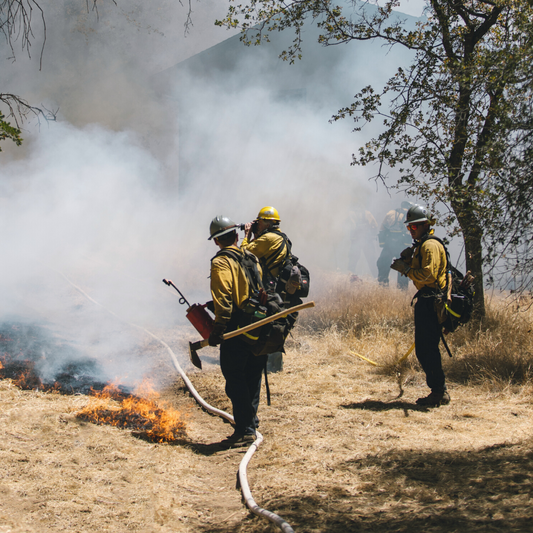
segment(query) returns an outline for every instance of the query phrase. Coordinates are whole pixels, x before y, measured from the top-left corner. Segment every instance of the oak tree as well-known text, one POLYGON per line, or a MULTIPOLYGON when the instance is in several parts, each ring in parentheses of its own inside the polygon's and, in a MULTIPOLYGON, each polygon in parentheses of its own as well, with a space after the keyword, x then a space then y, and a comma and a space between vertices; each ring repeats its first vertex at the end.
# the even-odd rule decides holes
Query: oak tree
MULTIPOLYGON (((351 105, 338 111, 333 120, 351 117, 360 131, 365 122, 382 119, 381 133, 367 141, 353 156, 353 163, 360 165, 376 164, 376 177, 390 185, 389 168, 396 168, 399 176, 393 185, 420 198, 434 208, 450 235, 461 234, 464 242, 466 268, 476 277, 476 301, 478 316, 484 316, 484 268, 490 282, 498 275, 524 271, 523 248, 529 246, 532 219, 531 210, 532 100, 532 30, 533 10, 530 0, 428 0, 424 14, 413 28, 394 11, 401 3, 397 0, 379 2, 349 2, 341 7, 331 0, 250 0, 244 5, 231 0, 227 17, 216 24, 241 29, 245 44, 259 44, 268 39, 269 32, 293 29, 295 37, 291 47, 282 53, 281 58, 291 61, 301 57, 304 22, 313 21, 320 29, 319 42, 326 46, 357 41, 378 41, 412 51, 414 58, 409 66, 397 68, 383 88, 368 86, 361 89, 351 105)), ((521 291, 531 287, 531 277, 524 275, 515 288, 521 291)))

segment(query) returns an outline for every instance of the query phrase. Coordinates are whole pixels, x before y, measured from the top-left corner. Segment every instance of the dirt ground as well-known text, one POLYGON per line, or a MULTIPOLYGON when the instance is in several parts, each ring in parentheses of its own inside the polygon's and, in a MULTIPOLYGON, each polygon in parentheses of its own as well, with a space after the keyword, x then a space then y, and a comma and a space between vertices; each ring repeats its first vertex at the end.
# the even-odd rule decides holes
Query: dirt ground
MULTIPOLYGON (((533 451, 531 424, 533 401, 531 390, 510 389, 503 392, 450 384, 451 405, 435 409, 418 408, 414 400, 427 393, 421 373, 408 374, 401 397, 396 379, 378 374, 375 368, 350 354, 345 347, 328 339, 297 334, 288 347, 284 371, 270 376, 272 404, 269 408, 262 397, 259 428, 265 440, 249 464, 248 475, 252 494, 259 505, 280 515, 298 532, 448 532, 531 531, 533 451)), ((235 489, 237 469, 244 450, 219 451, 217 443, 231 433, 231 426, 201 410, 189 395, 165 350, 152 349, 158 361, 157 373, 164 378, 163 398, 185 414, 188 438, 172 445, 148 442, 132 431, 81 421, 75 414, 89 402, 88 397, 20 390, 8 380, 0 381, 0 533, 65 531, 72 532, 271 532, 280 530, 265 519, 254 516, 242 505, 239 491, 235 489)), ((186 367, 193 384, 209 404, 230 412, 214 349, 206 348, 201 354, 206 368, 201 372, 186 367)), ((183 356, 184 342, 164 332, 157 333, 183 356)))

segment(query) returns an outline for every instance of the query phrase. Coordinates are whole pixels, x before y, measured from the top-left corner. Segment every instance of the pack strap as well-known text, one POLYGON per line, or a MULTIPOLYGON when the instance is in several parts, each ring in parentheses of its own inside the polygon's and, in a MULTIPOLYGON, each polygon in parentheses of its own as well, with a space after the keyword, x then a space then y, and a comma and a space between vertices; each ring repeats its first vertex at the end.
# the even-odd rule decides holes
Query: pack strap
POLYGON ((434 298, 443 294, 442 292, 434 288, 427 287, 423 287, 423 288, 417 291, 413 297, 411 301, 411 306, 413 306, 414 301, 418 299, 419 297, 428 298, 434 298))
POLYGON ((453 316, 460 319, 461 317, 461 315, 457 313, 450 308, 446 302, 444 305, 447 312, 451 314, 453 316))
MULTIPOLYGON (((421 248, 424 242, 428 240, 435 240, 440 243, 443 248, 445 252, 446 260, 446 272, 449 272, 451 270, 452 266, 449 252, 443 240, 436 236, 432 235, 426 234, 421 240, 418 245, 417 252, 417 257, 420 263, 421 253, 421 248)), ((446 285, 443 291, 445 294, 448 290, 448 275, 446 275, 446 285)))
POLYGON ((265 380, 265 384, 267 399, 267 405, 270 406, 271 404, 270 390, 268 381, 267 370, 268 355, 265 359, 264 370, 265 380))
POLYGON ((266 269, 267 273, 272 277, 271 270, 273 268, 276 261, 287 247, 287 252, 286 259, 291 257, 291 253, 292 245, 286 234, 277 231, 267 230, 263 234, 270 232, 280 235, 283 239, 282 243, 278 249, 269 256, 265 258, 262 264, 263 268, 266 269))
POLYGON ((452 354, 447 343, 445 339, 444 334, 441 327, 440 336, 442 341, 447 351, 450 358, 452 358, 452 354))
POLYGON ((242 255, 235 251, 230 249, 224 248, 217 253, 215 257, 220 256, 224 256, 232 258, 235 261, 240 264, 244 271, 248 281, 249 286, 255 291, 258 291, 264 288, 257 266, 257 260, 254 255, 244 251, 242 255), (243 263, 247 260, 249 267, 243 263), (250 271, 250 268, 253 272, 253 277, 250 271))

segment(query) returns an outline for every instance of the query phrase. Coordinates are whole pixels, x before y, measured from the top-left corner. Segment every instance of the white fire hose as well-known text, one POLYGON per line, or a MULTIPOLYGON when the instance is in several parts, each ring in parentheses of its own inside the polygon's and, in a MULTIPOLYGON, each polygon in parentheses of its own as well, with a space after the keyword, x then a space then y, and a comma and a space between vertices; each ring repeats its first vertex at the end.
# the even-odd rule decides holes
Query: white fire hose
MULTIPOLYGON (((238 473, 239 483, 244 502, 249 509, 255 514, 266 518, 274 523, 285 533, 294 533, 292 527, 282 518, 278 515, 272 512, 259 507, 253 498, 247 478, 247 466, 252 457, 257 449, 263 441, 263 436, 256 430, 256 439, 247 451, 239 466, 238 473)), ((194 387, 180 365, 174 353, 168 345, 163 341, 159 339, 147 330, 141 328, 148 334, 159 341, 166 347, 170 354, 176 369, 184 381, 191 394, 200 405, 209 412, 222 417, 233 423, 235 419, 231 415, 212 406, 203 400, 194 387)))
MULTIPOLYGON (((257 431, 256 439, 247 451, 239 466, 238 473, 239 483, 244 502, 249 509, 255 514, 263 517, 274 523, 285 533, 294 533, 293 529, 285 520, 278 515, 272 512, 258 506, 252 496, 247 477, 247 466, 255 452, 263 441, 263 436, 257 431)), ((74 288, 89 300, 109 313, 120 321, 143 331, 151 337, 159 342, 166 348, 170 355, 174 365, 188 389, 200 406, 210 413, 226 419, 231 423, 235 423, 233 416, 208 404, 198 393, 186 374, 181 367, 176 356, 171 348, 165 342, 143 327, 126 321, 96 301, 75 284, 62 273, 54 269, 59 274, 74 288)))

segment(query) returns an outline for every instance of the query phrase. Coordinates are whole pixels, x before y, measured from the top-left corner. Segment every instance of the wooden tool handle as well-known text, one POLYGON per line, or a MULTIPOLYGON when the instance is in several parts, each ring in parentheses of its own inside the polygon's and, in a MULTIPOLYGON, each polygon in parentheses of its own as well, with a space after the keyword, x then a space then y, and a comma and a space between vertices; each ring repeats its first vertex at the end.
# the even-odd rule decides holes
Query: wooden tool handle
POLYGON ((227 340, 247 332, 254 330, 279 318, 285 317, 290 314, 301 311, 301 310, 314 307, 315 305, 314 301, 301 304, 282 311, 271 316, 228 333, 222 336, 223 340, 227 340))

